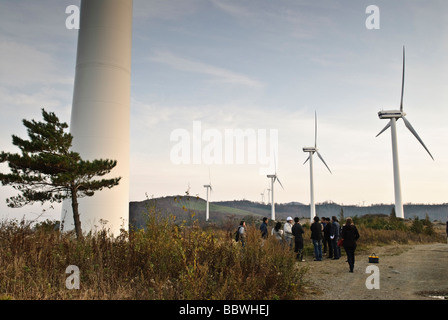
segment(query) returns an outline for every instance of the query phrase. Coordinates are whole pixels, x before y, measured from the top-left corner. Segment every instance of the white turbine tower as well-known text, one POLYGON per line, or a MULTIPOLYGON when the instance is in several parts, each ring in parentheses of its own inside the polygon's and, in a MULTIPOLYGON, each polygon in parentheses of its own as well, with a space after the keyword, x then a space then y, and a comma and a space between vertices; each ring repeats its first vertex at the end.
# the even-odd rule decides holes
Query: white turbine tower
MULTIPOLYGON (((267 175, 267 177, 271 179, 271 189, 270 187, 271 195, 271 220, 274 221, 275 221, 275 211, 274 192, 274 185, 275 181, 279 181, 278 182, 282 188, 283 189, 284 189, 277 175, 276 164, 275 166, 275 174, 267 175)), ((275 161, 275 158, 274 159, 275 161)))
POLYGON ((315 205, 314 192, 314 187, 313 166, 313 156, 315 152, 330 172, 331 174, 331 171, 321 155, 318 151, 317 146, 317 115, 315 112, 315 143, 314 147, 304 147, 303 150, 304 152, 308 152, 309 154, 308 158, 305 160, 304 165, 309 159, 310 165, 310 218, 312 223, 313 219, 316 215, 315 205))
POLYGON ((210 170, 209 173, 209 183, 208 185, 204 185, 204 188, 206 188, 206 221, 210 220, 209 219, 209 189, 210 191, 210 195, 212 191, 213 191, 211 183, 210 170))
POLYGON ((264 199, 265 191, 264 189, 262 193, 260 193, 262 201, 261 199, 262 204, 264 204, 264 199))
MULTIPOLYGON (((127 231, 129 220, 129 161, 131 61, 133 0, 82 0, 80 10, 80 27, 78 35, 76 66, 70 128, 73 139, 72 150, 78 152, 85 160, 102 159, 110 159, 117 160, 117 164, 108 177, 121 177, 119 185, 113 188, 96 193, 95 196, 80 199, 80 219, 83 232, 89 232, 102 221, 113 234, 118 235, 122 227, 127 231)), ((61 219, 66 231, 73 228, 73 212, 69 201, 64 201, 61 219)))
POLYGON ((390 119, 387 125, 378 133, 377 137, 387 129, 391 127, 392 152, 393 158, 394 185, 395 199, 395 210, 396 216, 404 219, 403 201, 402 200, 401 185, 399 167, 398 148, 397 141, 396 122, 401 118, 405 124, 405 125, 417 139, 428 153, 433 160, 435 160, 419 136, 410 123, 405 117, 406 113, 403 110, 404 81, 405 75, 405 48, 403 45, 403 59, 402 82, 401 99, 400 106, 400 110, 394 110, 382 111, 378 112, 379 119, 390 119))

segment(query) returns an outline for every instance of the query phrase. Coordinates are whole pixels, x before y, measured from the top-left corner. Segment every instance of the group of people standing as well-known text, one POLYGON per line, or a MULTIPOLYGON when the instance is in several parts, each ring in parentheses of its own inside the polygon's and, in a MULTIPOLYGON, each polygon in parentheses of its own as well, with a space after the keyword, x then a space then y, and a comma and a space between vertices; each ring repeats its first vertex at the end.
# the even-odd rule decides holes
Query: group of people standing
MULTIPOLYGON (((294 251, 297 255, 296 256, 299 261, 305 261, 303 258, 303 249, 304 245, 303 240, 303 236, 304 230, 299 222, 299 218, 297 216, 293 221, 292 217, 288 217, 286 223, 277 222, 274 227, 271 231, 271 235, 275 237, 279 242, 283 243, 293 250, 294 247, 294 251)), ((268 218, 265 217, 260 227, 261 234, 263 238, 267 238, 268 234, 268 228, 267 226, 268 218)))
POLYGON ((335 260, 341 259, 341 247, 343 247, 347 255, 347 261, 349 265, 349 272, 353 272, 355 260, 355 252, 357 244, 356 243, 359 238, 359 233, 351 218, 347 218, 345 224, 341 227, 336 216, 332 216, 331 220, 327 217, 323 217, 320 219, 316 216, 313 223, 310 228, 311 230, 311 238, 313 242, 315 258, 316 261, 322 261, 322 245, 324 254, 328 251, 328 258, 335 260))
MULTIPOLYGON (((314 261, 322 261, 324 254, 328 253, 327 259, 339 260, 341 256, 341 246, 344 247, 347 257, 347 261, 349 265, 349 271, 353 272, 355 260, 356 241, 359 239, 359 233, 351 218, 347 218, 345 224, 341 227, 338 220, 335 215, 331 218, 323 217, 320 219, 316 216, 310 228, 311 232, 311 238, 314 249, 314 261)), ((304 231, 302 226, 298 217, 294 218, 288 217, 285 223, 277 222, 275 226, 271 231, 271 235, 291 248, 296 254, 297 261, 305 261, 303 258, 303 250, 304 246, 303 237, 304 231)), ((261 234, 263 238, 267 238, 268 234, 268 228, 267 226, 268 218, 265 217, 260 227, 261 234)))
POLYGON ((331 258, 335 260, 339 259, 341 255, 341 251, 339 246, 337 244, 339 240, 341 231, 338 219, 334 215, 330 222, 330 218, 322 217, 319 221, 319 217, 316 216, 310 228, 311 232, 311 238, 313 242, 315 257, 315 261, 321 261, 323 253, 329 252, 328 258, 331 258))

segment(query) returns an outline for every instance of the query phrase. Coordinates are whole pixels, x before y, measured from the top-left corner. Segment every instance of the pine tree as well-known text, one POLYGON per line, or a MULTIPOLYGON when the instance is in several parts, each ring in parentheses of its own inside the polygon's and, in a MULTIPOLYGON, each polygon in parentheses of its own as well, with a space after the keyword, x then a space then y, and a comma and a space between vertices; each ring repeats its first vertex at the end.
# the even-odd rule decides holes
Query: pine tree
POLYGON ((66 123, 61 123, 55 114, 42 109, 43 122, 23 120, 23 124, 27 129, 29 140, 25 140, 13 135, 12 143, 20 149, 22 154, 1 152, 0 157, 0 163, 8 162, 10 173, 4 174, 0 172, 0 180, 3 186, 9 185, 18 190, 19 194, 6 200, 9 207, 16 208, 37 202, 61 202, 66 199, 71 199, 76 234, 78 239, 82 239, 82 233, 78 203, 79 198, 93 196, 95 192, 106 188, 117 186, 121 178, 95 179, 109 173, 118 163, 114 160, 102 159, 90 161, 83 160, 79 154, 70 150, 73 138, 71 134, 64 131, 69 127, 66 123))

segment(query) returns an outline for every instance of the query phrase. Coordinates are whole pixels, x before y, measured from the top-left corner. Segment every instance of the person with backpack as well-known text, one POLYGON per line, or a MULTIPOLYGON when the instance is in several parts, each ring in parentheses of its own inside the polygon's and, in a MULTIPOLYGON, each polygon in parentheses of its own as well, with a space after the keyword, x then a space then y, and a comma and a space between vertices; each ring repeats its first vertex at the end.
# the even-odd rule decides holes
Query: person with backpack
POLYGON ((244 220, 242 221, 241 221, 237 231, 235 234, 235 241, 238 242, 240 241, 242 245, 242 247, 245 247, 246 241, 246 229, 245 231, 246 224, 244 220))

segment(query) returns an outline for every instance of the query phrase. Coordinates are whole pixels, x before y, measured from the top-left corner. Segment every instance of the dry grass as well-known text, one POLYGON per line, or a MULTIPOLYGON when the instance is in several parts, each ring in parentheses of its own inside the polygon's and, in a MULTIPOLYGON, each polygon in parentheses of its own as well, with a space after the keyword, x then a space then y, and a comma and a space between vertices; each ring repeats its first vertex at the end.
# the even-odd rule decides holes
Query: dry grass
MULTIPOLYGON (((271 299, 300 299, 303 295, 305 267, 296 261, 294 253, 280 244, 272 237, 263 241, 257 228, 253 225, 247 228, 247 244, 244 248, 233 240, 228 230, 200 228, 197 224, 190 226, 176 224, 174 218, 161 217, 154 208, 148 208, 146 230, 123 231, 119 237, 110 237, 105 230, 78 240, 71 233, 63 233, 44 228, 32 228, 24 222, 13 221, 0 223, 0 299, 149 299, 153 300, 212 299, 226 300, 271 299), (64 272, 69 265, 76 265, 80 271, 80 289, 68 290, 65 284, 68 275, 64 272)), ((408 244, 426 242, 446 241, 439 231, 432 235, 412 232, 408 229, 390 230, 374 229, 360 223, 358 227, 361 237, 358 242, 360 250, 383 244, 408 244)), ((305 250, 307 255, 312 255, 309 229, 305 228, 305 250)))
POLYGON ((271 239, 262 243, 256 227, 248 228, 248 240, 245 249, 239 243, 235 243, 225 232, 213 231, 205 231, 198 227, 176 226, 172 219, 164 219, 154 213, 150 213, 146 230, 133 231, 129 233, 124 232, 117 238, 109 237, 105 231, 85 237, 82 241, 78 241, 71 235, 53 231, 33 230, 24 223, 12 222, 2 224, 0 228, 0 299, 163 299, 168 300, 197 299, 300 299, 304 270, 296 266, 294 255, 271 239), (65 287, 65 282, 68 276, 65 272, 68 265, 77 265, 80 271, 80 290, 70 290, 65 287))

